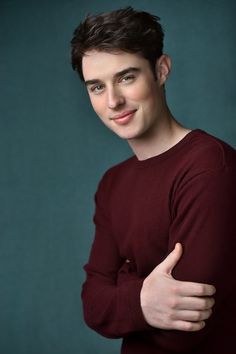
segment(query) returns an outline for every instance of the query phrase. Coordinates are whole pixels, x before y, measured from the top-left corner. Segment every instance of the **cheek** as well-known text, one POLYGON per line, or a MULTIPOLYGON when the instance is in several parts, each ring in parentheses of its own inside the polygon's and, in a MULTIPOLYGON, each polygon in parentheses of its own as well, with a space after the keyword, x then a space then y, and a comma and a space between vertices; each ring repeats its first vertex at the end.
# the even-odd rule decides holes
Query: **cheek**
POLYGON ((101 120, 103 122, 106 124, 107 119, 107 115, 106 106, 104 100, 99 96, 100 97, 90 98, 90 101, 94 111, 101 120))
POLYGON ((91 97, 90 95, 90 101, 93 108, 95 112, 99 115, 102 113, 103 107, 102 100, 97 97, 91 97))
POLYGON ((149 85, 145 83, 146 84, 138 85, 137 85, 129 90, 126 95, 127 99, 129 99, 133 101, 140 102, 140 103, 148 101, 154 97, 155 88, 151 85, 149 85))

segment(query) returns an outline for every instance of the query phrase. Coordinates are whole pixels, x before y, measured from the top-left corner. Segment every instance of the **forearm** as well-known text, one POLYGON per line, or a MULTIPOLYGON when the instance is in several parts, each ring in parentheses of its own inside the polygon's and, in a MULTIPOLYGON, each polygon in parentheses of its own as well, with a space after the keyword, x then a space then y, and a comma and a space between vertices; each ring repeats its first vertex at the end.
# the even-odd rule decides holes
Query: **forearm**
POLYGON ((126 279, 122 276, 122 281, 115 282, 101 275, 95 274, 88 270, 88 266, 85 266, 88 276, 86 281, 83 286, 82 294, 85 322, 93 329, 102 335, 111 338, 115 338, 124 337, 132 332, 152 330, 152 328, 145 322, 140 305, 140 293, 143 281, 134 273, 126 275, 126 279))
POLYGON ((198 332, 188 333, 180 331, 159 331, 156 341, 158 348, 165 348, 171 353, 184 353, 192 350, 198 346, 201 342, 209 338, 209 333, 217 333, 216 329, 221 322, 222 318, 228 319, 223 322, 225 327, 230 328, 232 317, 230 307, 224 304, 231 303, 233 307, 234 298, 232 289, 236 289, 236 282, 232 275, 232 271, 235 267, 234 262, 234 255, 236 243, 235 234, 236 236, 235 218, 234 214, 236 197, 234 183, 232 174, 227 171, 223 171, 216 175, 212 172, 206 173, 192 180, 176 193, 175 206, 175 210, 177 210, 170 229, 169 246, 171 251, 177 241, 182 243, 184 248, 184 253, 181 259, 173 271, 173 277, 179 280, 212 284, 216 287, 215 302, 212 316, 206 322, 206 327, 198 332), (191 194, 191 198, 185 197, 191 194))

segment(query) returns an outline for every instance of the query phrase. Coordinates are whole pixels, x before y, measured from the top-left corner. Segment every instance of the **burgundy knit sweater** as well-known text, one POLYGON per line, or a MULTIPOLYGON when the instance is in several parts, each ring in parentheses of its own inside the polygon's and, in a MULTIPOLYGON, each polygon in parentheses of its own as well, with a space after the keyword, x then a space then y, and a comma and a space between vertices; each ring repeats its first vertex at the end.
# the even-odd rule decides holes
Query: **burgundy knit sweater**
POLYGON ((87 278, 83 286, 82 296, 85 320, 89 326, 101 334, 111 338, 123 338, 121 354, 169 354, 173 353, 224 354, 235 354, 236 322, 236 152, 232 147, 200 130, 194 130, 176 145, 167 151, 155 157, 140 161, 133 157, 107 171, 100 183, 96 195, 96 211, 94 219, 96 227, 96 233, 88 263, 85 267, 87 278), (181 242, 184 248, 184 254, 174 270, 173 275, 175 279, 213 284, 217 289, 213 314, 206 322, 206 327, 198 332, 188 332, 156 329, 145 323, 140 304, 140 292, 143 281, 149 274, 173 249, 176 242, 181 242))

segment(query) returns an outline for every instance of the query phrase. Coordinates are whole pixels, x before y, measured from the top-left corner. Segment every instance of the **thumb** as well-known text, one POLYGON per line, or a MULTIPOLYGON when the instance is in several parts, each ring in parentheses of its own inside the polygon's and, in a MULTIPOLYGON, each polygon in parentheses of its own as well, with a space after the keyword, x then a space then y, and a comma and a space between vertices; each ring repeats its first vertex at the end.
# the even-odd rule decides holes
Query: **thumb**
POLYGON ((163 262, 158 265, 158 270, 168 274, 170 275, 171 274, 173 269, 176 265, 180 259, 182 255, 183 251, 182 245, 180 243, 176 243, 174 250, 165 258, 163 262))

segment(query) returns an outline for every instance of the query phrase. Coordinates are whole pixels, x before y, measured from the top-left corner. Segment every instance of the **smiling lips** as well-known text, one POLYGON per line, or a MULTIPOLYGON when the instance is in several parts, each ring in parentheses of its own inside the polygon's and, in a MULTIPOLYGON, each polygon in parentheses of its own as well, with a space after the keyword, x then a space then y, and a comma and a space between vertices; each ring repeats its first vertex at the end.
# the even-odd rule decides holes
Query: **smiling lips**
POLYGON ((137 111, 137 109, 133 109, 135 110, 126 111, 120 114, 116 115, 111 118, 116 124, 120 125, 124 125, 129 123, 133 117, 135 112, 137 111))

